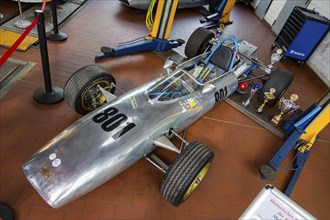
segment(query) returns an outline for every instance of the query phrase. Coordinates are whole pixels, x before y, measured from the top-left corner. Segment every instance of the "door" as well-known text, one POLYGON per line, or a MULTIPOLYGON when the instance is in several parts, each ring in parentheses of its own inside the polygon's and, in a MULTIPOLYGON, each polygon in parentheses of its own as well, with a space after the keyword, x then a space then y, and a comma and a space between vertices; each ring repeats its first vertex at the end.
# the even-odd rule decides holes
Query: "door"
POLYGON ((267 12, 269 8, 269 7, 273 1, 274 0, 260 0, 260 1, 257 6, 255 12, 256 16, 261 20, 263 20, 263 19, 267 12))
POLYGON ((272 31, 277 35, 278 35, 285 23, 290 15, 292 11, 295 6, 298 6, 306 8, 309 4, 311 0, 287 0, 280 13, 276 20, 274 22, 272 26, 272 31))

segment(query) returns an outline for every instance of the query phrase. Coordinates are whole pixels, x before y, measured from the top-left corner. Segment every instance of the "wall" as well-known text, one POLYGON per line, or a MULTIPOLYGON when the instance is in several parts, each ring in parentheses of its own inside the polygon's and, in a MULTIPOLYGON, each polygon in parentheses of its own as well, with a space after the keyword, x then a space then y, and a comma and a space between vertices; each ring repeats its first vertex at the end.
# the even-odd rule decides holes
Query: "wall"
POLYGON ((258 4, 259 4, 260 0, 252 0, 250 4, 255 10, 258 4))
MULTIPOLYGON (((314 52, 307 62, 307 63, 319 76, 330 88, 330 32, 329 32, 314 52)), ((313 1, 309 4, 308 9, 314 9, 322 15, 327 18, 330 19, 330 1, 320 0, 311 0, 313 1)))
MULTIPOLYGON (((328 33, 309 59, 307 63, 320 78, 330 87, 330 67, 329 69, 330 63, 330 34, 328 33)), ((283 7, 287 0, 274 0, 270 6, 268 11, 264 18, 268 24, 272 26, 273 22, 274 22, 281 11, 283 7)), ((314 9, 322 15, 330 19, 330 0, 312 0, 309 5, 307 9, 314 9)))
POLYGON ((286 0, 277 0, 273 1, 269 8, 267 13, 264 18, 267 22, 269 24, 272 26, 272 25, 278 16, 286 2, 286 0))

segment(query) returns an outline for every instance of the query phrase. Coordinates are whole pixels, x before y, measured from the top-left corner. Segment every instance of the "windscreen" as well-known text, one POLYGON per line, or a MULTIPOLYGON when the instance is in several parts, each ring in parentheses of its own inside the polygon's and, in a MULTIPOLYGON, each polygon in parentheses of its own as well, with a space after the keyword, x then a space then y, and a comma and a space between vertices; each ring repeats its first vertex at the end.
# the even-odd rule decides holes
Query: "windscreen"
POLYGON ((174 73, 167 77, 162 80, 152 88, 149 91, 148 95, 150 99, 155 99, 156 97, 158 101, 167 101, 177 99, 177 98, 185 96, 194 92, 198 86, 194 79, 189 76, 183 71, 178 71, 174 73))

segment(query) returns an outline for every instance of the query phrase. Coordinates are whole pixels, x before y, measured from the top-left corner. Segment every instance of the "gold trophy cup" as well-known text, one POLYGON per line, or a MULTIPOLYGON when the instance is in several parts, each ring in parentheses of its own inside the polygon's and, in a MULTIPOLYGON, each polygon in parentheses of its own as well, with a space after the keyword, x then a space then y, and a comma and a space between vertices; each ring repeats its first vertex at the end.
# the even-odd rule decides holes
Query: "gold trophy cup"
POLYGON ((264 95, 264 101, 262 105, 258 108, 255 109, 256 113, 261 114, 262 114, 263 110, 263 109, 268 101, 275 99, 275 95, 274 95, 276 91, 276 89, 274 88, 270 88, 270 91, 269 92, 265 92, 264 95))
POLYGON ((281 112, 273 117, 271 120, 271 124, 272 123, 276 126, 278 126, 280 123, 282 119, 283 114, 287 114, 295 111, 299 109, 301 107, 295 103, 298 99, 299 98, 298 95, 294 94, 293 93, 290 97, 290 99, 286 99, 283 97, 282 96, 279 102, 279 108, 281 112))

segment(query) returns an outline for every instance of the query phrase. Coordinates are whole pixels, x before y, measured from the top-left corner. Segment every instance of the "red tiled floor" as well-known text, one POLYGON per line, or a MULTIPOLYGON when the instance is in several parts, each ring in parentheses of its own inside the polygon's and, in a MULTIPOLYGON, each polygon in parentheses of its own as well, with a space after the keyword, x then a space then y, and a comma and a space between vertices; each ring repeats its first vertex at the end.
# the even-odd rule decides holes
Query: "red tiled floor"
MULTIPOLYGON (((84 196, 58 209, 51 208, 36 192, 24 177, 21 167, 25 160, 57 134, 80 117, 64 102, 52 105, 43 105, 36 102, 32 98, 35 90, 43 85, 42 70, 38 48, 31 48, 26 52, 15 52, 11 57, 37 63, 1 100, 0 115, 1 134, 0 138, 0 202, 8 203, 15 211, 17 219, 63 219, 67 220, 82 219, 236 219, 240 216, 266 183, 271 183, 279 189, 283 191, 292 172, 280 170, 276 180, 272 182, 261 180, 258 171, 260 165, 268 162, 283 144, 282 140, 225 102, 221 103, 187 130, 187 139, 191 141, 198 140, 211 148, 215 153, 213 164, 203 182, 185 203, 175 208, 160 197, 159 184, 162 178, 162 173, 152 167, 142 159, 122 173, 84 196)), ((92 0, 60 28, 70 36, 65 42, 48 42, 50 64, 53 85, 63 87, 69 76, 80 67, 94 63, 94 58, 101 46, 111 46, 147 35, 149 31, 144 27, 145 12, 124 7, 117 1, 105 1, 92 0)), ((329 126, 320 133, 320 139, 315 145, 293 192, 291 198, 297 203, 319 219, 329 219, 329 155, 330 131, 329 126)), ((118 85, 125 90, 129 90, 163 73, 163 60, 153 52, 148 52, 101 60, 97 63, 107 69, 116 79, 118 85)), ((234 23, 226 27, 224 35, 235 35, 237 39, 243 38, 252 43, 259 46, 258 57, 267 64, 271 53, 270 46, 275 37, 267 25, 256 18, 252 10, 242 4, 236 4, 230 16, 234 23)), ((290 70, 295 75, 295 79, 285 95, 296 93, 300 96, 299 104, 304 109, 319 99, 327 88, 306 65, 299 66, 289 59, 275 65, 290 70)), ((198 9, 177 11, 171 34, 172 38, 180 38, 187 40, 191 33, 200 25, 198 19, 202 17, 198 9)), ((156 151, 167 161, 171 161, 175 155, 162 149, 156 151)), ((291 158, 287 158, 283 165, 287 165, 291 158)), ((184 47, 175 50, 181 53, 184 47)), ((6 50, 0 47, 1 53, 6 50)))

